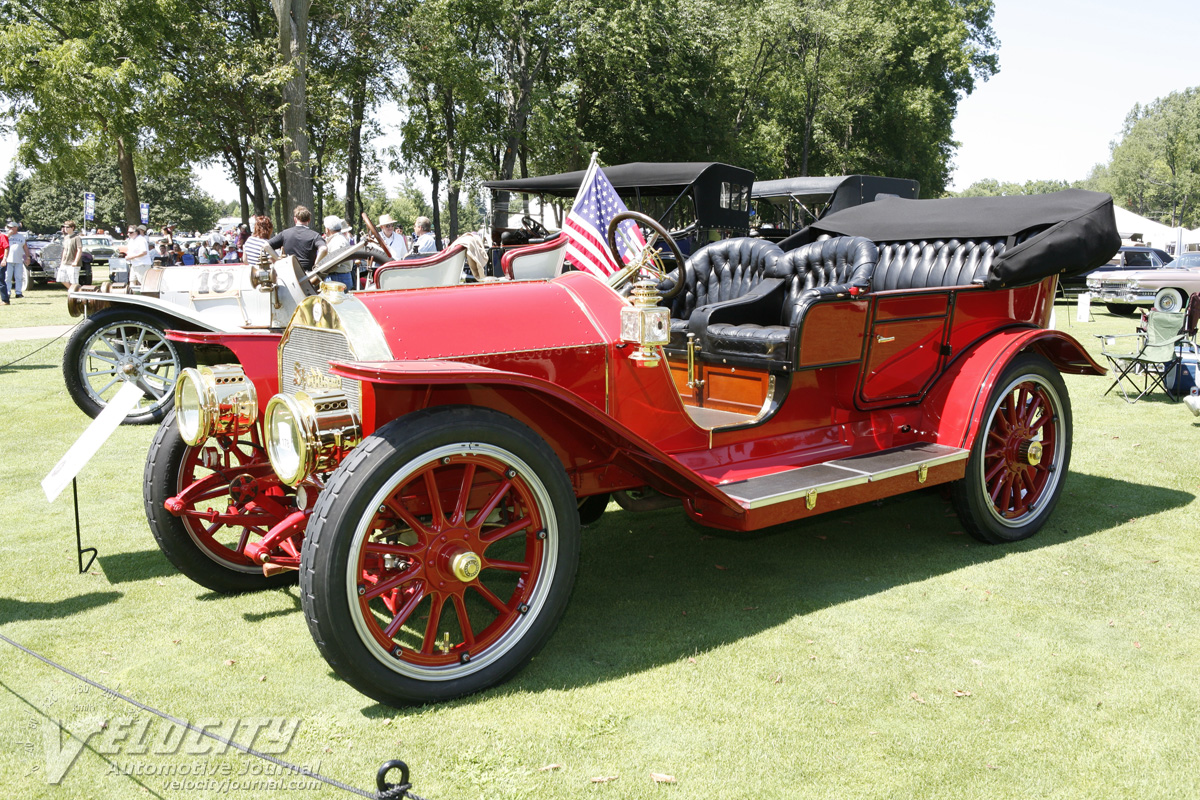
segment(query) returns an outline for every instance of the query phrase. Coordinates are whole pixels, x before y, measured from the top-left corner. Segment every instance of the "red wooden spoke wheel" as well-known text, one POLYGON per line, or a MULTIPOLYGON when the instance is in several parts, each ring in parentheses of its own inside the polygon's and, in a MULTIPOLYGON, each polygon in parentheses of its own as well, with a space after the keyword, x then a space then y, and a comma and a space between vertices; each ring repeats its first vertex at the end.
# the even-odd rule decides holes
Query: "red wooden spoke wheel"
POLYGON ((416 672, 469 663, 473 655, 494 648, 542 598, 547 555, 555 552, 544 545, 548 535, 542 517, 549 497, 536 497, 545 490, 515 469, 501 454, 452 446, 432 453, 382 502, 382 508, 366 526, 361 540, 356 542, 354 570, 360 624, 379 646, 416 672))
MULTIPOLYGON (((188 446, 179 436, 174 410, 162 424, 150 448, 145 471, 144 496, 148 521, 158 544, 169 560, 191 579, 215 591, 232 593, 261 589, 295 580, 290 574, 265 578, 261 568, 242 553, 248 542, 265 534, 292 509, 292 501, 272 471, 256 428, 237 438, 215 437, 197 446, 188 446)), ((279 554, 298 558, 298 545, 285 541, 279 554)))
POLYGON ((1056 504, 1069 463, 1071 447, 1071 410, 1067 393, 1059 373, 1039 355, 1025 354, 1014 360, 1003 372, 990 399, 968 463, 967 476, 955 485, 954 498, 960 515, 971 534, 988 543, 1025 539, 1040 530, 1056 504))
POLYGON ((487 409, 452 407, 414 414, 389 424, 364 441, 332 476, 312 515, 302 556, 302 596, 311 629, 325 657, 340 675, 367 694, 388 703, 430 702, 483 689, 505 679, 525 664, 549 637, 566 606, 578 559, 579 517, 571 486, 554 452, 528 428, 510 417, 487 409))

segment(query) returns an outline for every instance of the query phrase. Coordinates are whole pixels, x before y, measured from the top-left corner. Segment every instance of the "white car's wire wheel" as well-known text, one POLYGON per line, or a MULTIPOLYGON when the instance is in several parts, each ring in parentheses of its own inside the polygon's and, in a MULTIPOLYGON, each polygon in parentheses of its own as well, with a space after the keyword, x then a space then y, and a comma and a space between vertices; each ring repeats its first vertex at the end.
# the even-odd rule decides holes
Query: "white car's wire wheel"
POLYGON ((64 381, 68 392, 78 407, 91 417, 97 417, 126 383, 131 381, 143 389, 144 395, 136 408, 125 418, 125 424, 146 424, 160 422, 173 405, 175 383, 183 366, 182 347, 166 338, 164 323, 154 315, 125 309, 112 309, 88 318, 74 331, 65 349, 63 365, 64 381))

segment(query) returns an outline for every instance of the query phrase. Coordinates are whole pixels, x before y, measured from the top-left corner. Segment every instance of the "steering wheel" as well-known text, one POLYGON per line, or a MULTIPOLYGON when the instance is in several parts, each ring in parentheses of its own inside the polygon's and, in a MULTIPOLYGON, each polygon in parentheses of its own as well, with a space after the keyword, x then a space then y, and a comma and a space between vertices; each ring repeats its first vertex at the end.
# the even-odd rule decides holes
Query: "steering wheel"
POLYGON ((362 212, 361 216, 365 224, 367 232, 367 240, 372 241, 380 247, 386 255, 389 261, 393 259, 390 249, 382 238, 366 212, 362 212))
MULTIPOLYGON (((609 224, 607 235, 607 241, 615 262, 620 265, 622 261, 616 241, 616 236, 619 226, 623 221, 631 219, 651 229, 656 235, 667 243, 675 259, 679 269, 683 268, 685 260, 675 241, 662 225, 651 216, 635 211, 625 211, 616 215, 609 224)), ((633 261, 624 269, 616 274, 610 282, 611 286, 619 291, 634 281, 640 272, 649 272, 661 281, 668 277, 668 272, 653 246, 654 237, 652 237, 643 253, 643 257, 633 261)), ((670 300, 680 293, 684 284, 681 274, 673 286, 660 296, 662 300, 670 300)))
POLYGON ((533 236, 544 238, 549 235, 549 232, 540 222, 527 215, 522 217, 521 221, 523 228, 533 236))

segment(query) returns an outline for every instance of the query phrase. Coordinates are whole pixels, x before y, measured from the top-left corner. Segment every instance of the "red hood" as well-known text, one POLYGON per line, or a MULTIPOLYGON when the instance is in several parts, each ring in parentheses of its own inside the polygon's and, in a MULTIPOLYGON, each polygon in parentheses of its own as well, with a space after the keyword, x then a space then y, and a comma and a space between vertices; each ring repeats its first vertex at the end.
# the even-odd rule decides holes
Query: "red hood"
POLYGON ((378 322, 395 359, 452 359, 484 353, 506 353, 607 343, 619 339, 619 317, 624 301, 602 281, 586 273, 569 273, 552 281, 498 282, 435 288, 359 293, 355 295, 378 322))

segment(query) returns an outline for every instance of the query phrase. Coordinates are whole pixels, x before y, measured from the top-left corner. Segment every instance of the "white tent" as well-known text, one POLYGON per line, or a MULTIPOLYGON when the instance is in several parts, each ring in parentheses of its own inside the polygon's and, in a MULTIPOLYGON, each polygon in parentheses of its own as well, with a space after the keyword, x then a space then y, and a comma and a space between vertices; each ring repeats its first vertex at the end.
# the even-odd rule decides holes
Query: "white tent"
MULTIPOLYGON (((1114 206, 1114 212, 1118 229, 1123 240, 1139 240, 1146 246, 1168 249, 1174 250, 1178 240, 1180 228, 1173 228, 1143 217, 1118 206, 1114 206)), ((1184 242, 1189 241, 1188 237, 1191 232, 1183 228, 1184 242)))

